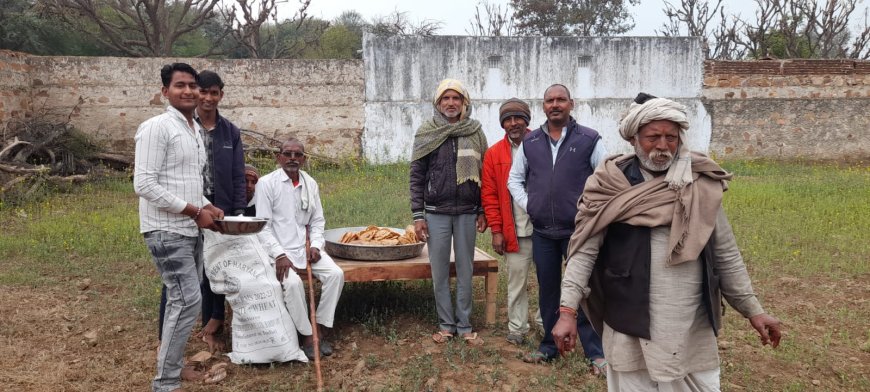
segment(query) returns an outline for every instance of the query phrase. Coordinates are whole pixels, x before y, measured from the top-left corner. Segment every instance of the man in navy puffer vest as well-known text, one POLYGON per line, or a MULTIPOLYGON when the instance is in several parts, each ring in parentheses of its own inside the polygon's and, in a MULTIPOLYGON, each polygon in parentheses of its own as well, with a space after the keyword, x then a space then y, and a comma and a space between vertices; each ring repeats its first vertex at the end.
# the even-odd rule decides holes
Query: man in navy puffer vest
MULTIPOLYGON (((586 180, 607 154, 599 135, 595 130, 579 125, 571 115, 574 103, 566 86, 555 84, 545 90, 543 108, 547 120, 543 125, 526 136, 513 162, 508 182, 508 187, 514 200, 529 213, 533 226, 532 247, 539 287, 539 303, 544 329, 544 336, 537 351, 524 356, 524 361, 532 363, 539 363, 551 360, 559 356, 551 331, 558 317, 562 267, 567 251, 568 242, 574 230, 574 219, 577 212, 577 203, 582 193, 586 180)), ((601 340, 581 313, 578 319, 581 340, 586 356, 594 365, 593 372, 599 375, 606 364, 601 347, 601 340)))

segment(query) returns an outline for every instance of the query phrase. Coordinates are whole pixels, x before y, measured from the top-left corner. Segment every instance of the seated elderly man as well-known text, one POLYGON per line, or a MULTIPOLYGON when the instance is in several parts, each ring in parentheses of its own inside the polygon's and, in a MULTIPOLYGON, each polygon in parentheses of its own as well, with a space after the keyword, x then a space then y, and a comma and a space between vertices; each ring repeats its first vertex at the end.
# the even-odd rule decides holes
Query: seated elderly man
POLYGON ((552 332, 559 351, 572 351, 577 338, 576 319, 582 299, 588 299, 587 314, 601 337, 608 362, 607 381, 609 391, 719 391, 719 361, 716 337, 721 325, 721 300, 723 296, 759 333, 762 343, 777 347, 781 336, 779 320, 765 313, 755 294, 721 202, 731 175, 705 155, 690 152, 685 143, 689 127, 685 107, 677 102, 640 93, 620 123, 619 133, 634 146, 635 153, 608 157, 588 180, 579 205, 576 228, 569 245, 569 258, 562 283, 560 317, 552 332))
MULTIPOLYGON (((280 259, 281 265, 277 265, 279 273, 294 273, 298 270, 304 271, 310 261, 312 273, 321 283, 321 297, 315 313, 319 337, 320 355, 331 356, 334 350, 324 333, 332 329, 336 309, 344 284, 344 272, 322 248, 325 243, 323 236, 325 221, 318 183, 301 168, 305 166, 306 156, 304 144, 296 138, 289 138, 282 146, 275 159, 281 167, 265 175, 257 182, 254 196, 257 216, 270 219, 263 233, 272 237, 281 247, 288 257, 280 259), (310 246, 306 246, 306 237, 310 237, 310 246)), ((303 349, 310 360, 315 357, 313 331, 307 316, 304 323, 300 318, 295 325, 303 336, 303 349)), ((306 309, 303 295, 301 310, 306 309)))

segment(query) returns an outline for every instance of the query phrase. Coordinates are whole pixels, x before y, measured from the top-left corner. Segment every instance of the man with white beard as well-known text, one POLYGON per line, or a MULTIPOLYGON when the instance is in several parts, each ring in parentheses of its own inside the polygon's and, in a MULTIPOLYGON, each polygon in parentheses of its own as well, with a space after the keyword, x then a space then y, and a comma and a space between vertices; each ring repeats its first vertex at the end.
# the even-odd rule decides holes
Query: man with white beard
POLYGON ((781 335, 780 321, 765 313, 756 297, 721 201, 731 175, 703 154, 690 152, 685 144, 688 127, 685 105, 641 93, 620 122, 619 134, 634 146, 635 153, 608 157, 588 180, 579 204, 576 229, 569 244, 569 258, 562 283, 560 317, 552 332, 560 353, 573 350, 577 337, 576 318, 580 303, 601 336, 608 364, 607 379, 609 391, 719 391, 719 362, 716 337, 721 324, 721 300, 723 296, 759 333, 763 345, 778 346, 781 335))

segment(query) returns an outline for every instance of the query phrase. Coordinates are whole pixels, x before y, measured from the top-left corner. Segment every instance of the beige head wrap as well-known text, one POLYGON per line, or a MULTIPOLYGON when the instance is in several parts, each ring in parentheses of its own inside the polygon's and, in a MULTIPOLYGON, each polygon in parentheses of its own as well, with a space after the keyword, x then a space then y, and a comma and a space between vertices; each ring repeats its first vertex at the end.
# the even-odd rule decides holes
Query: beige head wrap
POLYGON ((460 120, 466 119, 470 114, 469 107, 470 109, 470 98, 467 90, 460 81, 453 79, 443 79, 437 87, 433 102, 433 104, 437 113, 441 113, 438 107, 441 98, 449 89, 457 92, 462 96, 463 100, 462 108, 460 114, 460 120))
POLYGON ((672 164, 669 168, 665 180, 671 189, 680 189, 693 181, 691 166, 691 156, 686 143, 689 124, 687 118, 685 106, 672 100, 661 98, 652 98, 641 104, 633 102, 626 113, 620 121, 619 126, 620 135, 628 142, 635 137, 642 126, 657 120, 667 120, 676 123, 680 128, 680 143, 679 148, 672 164))

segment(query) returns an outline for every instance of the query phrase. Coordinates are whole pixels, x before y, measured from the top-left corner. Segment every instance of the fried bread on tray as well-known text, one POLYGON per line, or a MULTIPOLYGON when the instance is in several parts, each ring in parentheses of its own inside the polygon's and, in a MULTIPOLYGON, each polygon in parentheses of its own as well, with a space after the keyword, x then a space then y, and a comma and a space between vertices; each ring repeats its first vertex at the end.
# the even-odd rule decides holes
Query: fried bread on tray
POLYGON ((405 234, 400 234, 392 229, 374 226, 367 226, 364 230, 357 232, 349 231, 344 234, 340 240, 340 243, 355 245, 372 245, 389 246, 413 244, 420 242, 415 233, 413 225, 406 226, 405 234))

